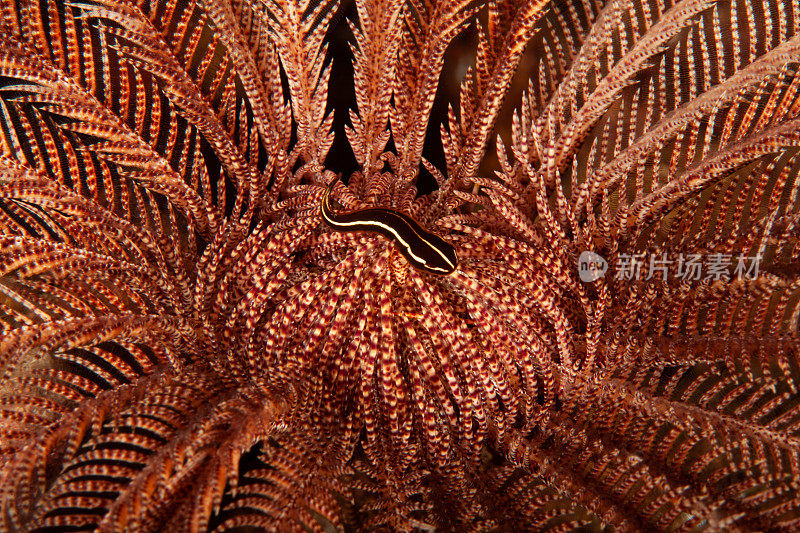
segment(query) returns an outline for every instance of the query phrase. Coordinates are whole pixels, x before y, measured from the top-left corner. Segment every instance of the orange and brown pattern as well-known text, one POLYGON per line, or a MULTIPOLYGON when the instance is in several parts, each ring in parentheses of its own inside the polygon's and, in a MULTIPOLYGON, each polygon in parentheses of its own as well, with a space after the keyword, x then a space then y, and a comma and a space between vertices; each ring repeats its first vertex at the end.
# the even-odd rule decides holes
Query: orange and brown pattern
POLYGON ((0 0, 0 531, 797 531, 800 527, 800 5, 797 0, 354 0, 0 0), (458 259, 456 271, 443 276, 411 265, 393 240, 376 233, 334 230, 321 218, 320 203, 327 187, 340 212, 394 209, 453 246, 458 259))

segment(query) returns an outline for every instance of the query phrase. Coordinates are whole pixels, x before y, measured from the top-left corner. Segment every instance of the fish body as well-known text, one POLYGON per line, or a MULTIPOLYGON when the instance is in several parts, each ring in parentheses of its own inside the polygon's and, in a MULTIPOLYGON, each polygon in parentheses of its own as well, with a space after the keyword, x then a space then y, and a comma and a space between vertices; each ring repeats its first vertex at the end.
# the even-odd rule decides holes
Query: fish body
POLYGON ((347 213, 336 213, 330 203, 330 195, 338 177, 328 185, 321 201, 321 212, 323 220, 333 229, 341 232, 360 231, 379 233, 392 240, 397 244, 400 251, 410 264, 421 270, 442 275, 450 274, 458 267, 458 260, 453 246, 440 237, 426 230, 411 217, 393 209, 385 208, 370 208, 347 213))

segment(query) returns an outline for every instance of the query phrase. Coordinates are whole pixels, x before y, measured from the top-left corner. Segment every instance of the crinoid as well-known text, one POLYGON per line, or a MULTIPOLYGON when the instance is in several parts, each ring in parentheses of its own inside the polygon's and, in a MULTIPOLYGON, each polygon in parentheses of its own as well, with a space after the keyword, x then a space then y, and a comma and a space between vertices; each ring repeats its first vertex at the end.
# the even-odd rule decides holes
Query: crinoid
POLYGON ((800 373, 798 327, 800 312, 800 5, 796 0, 566 1, 358 0, 352 3, 263 0, 2 0, 0 56, 0 531, 742 531, 800 530, 800 373))

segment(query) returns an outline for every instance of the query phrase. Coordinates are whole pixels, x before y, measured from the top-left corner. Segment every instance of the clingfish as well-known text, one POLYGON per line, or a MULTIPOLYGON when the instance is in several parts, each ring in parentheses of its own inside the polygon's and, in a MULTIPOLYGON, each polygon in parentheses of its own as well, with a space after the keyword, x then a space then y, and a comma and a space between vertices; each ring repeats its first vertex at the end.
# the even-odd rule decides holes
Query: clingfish
POLYGON ((330 194, 338 178, 336 178, 328 186, 321 201, 321 211, 324 221, 332 228, 340 232, 360 231, 375 232, 395 241, 400 251, 410 264, 421 270, 441 275, 450 274, 457 268, 458 262, 453 246, 438 236, 424 229, 414 219, 396 210, 385 208, 370 208, 347 213, 335 213, 330 203, 330 194))

